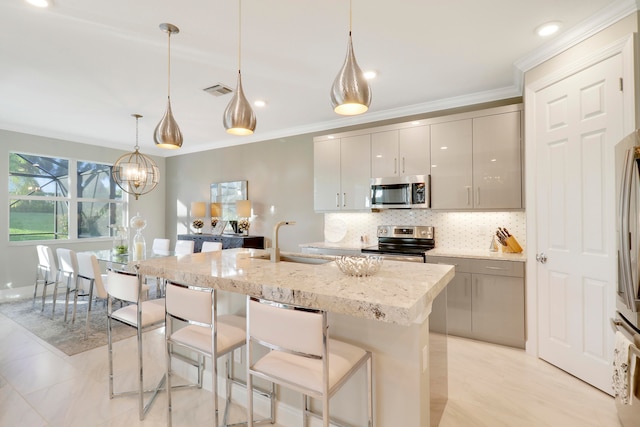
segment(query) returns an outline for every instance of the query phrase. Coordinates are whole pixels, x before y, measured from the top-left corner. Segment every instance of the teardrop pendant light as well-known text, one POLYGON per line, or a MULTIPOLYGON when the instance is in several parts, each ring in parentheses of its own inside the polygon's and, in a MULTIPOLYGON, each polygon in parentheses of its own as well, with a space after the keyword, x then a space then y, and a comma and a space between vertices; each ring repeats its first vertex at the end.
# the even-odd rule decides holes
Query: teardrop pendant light
POLYGON ((236 90, 231 100, 225 110, 223 118, 223 123, 227 133, 241 136, 250 135, 254 133, 256 126, 256 119, 255 114, 244 94, 241 78, 241 0, 238 0, 239 10, 238 14, 239 18, 238 35, 238 77, 236 90))
POLYGON ((183 138, 179 127, 172 113, 170 97, 170 68, 171 62, 170 51, 171 53, 170 44, 171 35, 179 33, 179 28, 174 25, 167 23, 162 23, 159 27, 164 32, 168 33, 168 86, 167 107, 164 115, 156 127, 154 133, 154 139, 156 146, 168 149, 177 149, 181 147, 183 142, 183 138))
POLYGON ((352 44, 351 17, 352 13, 350 0, 349 21, 349 36, 347 54, 343 66, 335 79, 331 89, 331 101, 335 112, 342 115, 355 115, 364 113, 368 110, 371 100, 371 93, 369 85, 357 63, 355 57, 352 44))

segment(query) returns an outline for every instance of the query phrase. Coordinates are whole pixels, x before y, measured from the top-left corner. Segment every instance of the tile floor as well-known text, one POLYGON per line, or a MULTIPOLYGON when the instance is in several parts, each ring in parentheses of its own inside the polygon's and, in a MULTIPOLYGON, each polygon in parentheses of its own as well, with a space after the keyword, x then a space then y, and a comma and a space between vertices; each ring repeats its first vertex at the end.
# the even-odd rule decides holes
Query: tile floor
MULTIPOLYGON (((533 427, 555 426, 570 427, 620 427, 612 398, 548 364, 516 349, 449 337, 449 401, 440 423, 441 427, 498 427, 502 426, 533 427)), ((69 357, 37 338, 7 317, 0 315, 0 426, 14 427, 63 426, 166 426, 165 411, 166 395, 161 394, 144 421, 138 421, 137 398, 128 397, 109 400, 107 376, 108 369, 106 348, 102 347, 69 357)), ((209 418, 210 394, 201 390, 186 390, 174 394, 174 407, 179 408, 174 418, 174 426, 212 425, 209 418)), ((163 369, 162 336, 159 332, 145 336, 145 367, 160 375, 163 369)), ((135 359, 116 357, 116 386, 131 387, 135 376, 135 359)), ((135 337, 116 343, 116 356, 135 351, 135 337)))

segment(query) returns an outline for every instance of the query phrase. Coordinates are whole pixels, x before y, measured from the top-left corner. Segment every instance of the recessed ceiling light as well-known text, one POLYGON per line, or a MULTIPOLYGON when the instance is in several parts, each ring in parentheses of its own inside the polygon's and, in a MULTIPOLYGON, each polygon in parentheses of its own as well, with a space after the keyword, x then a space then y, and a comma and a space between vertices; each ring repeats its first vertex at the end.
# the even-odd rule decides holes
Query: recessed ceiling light
POLYGON ((412 121, 411 124, 415 126, 415 125, 419 125, 420 123, 420 121, 412 121))
POLYGON ((551 35, 555 33, 561 28, 562 24, 561 22, 557 21, 554 21, 543 24, 536 28, 535 32, 540 36, 545 37, 551 35))
POLYGON ((254 102, 254 106, 259 107, 265 107, 267 103, 263 100, 257 100, 254 102))
POLYGON ((363 73, 366 80, 374 79, 377 75, 377 72, 374 70, 368 70, 363 73))
POLYGON ((51 5, 51 0, 26 0, 27 2, 28 3, 34 6, 42 8, 45 8, 51 5))
POLYGON ((449 147, 445 146, 441 146, 440 148, 441 150, 445 150, 449 147))
POLYGON ((329 135, 328 138, 329 139, 333 139, 336 138, 332 135, 329 135))

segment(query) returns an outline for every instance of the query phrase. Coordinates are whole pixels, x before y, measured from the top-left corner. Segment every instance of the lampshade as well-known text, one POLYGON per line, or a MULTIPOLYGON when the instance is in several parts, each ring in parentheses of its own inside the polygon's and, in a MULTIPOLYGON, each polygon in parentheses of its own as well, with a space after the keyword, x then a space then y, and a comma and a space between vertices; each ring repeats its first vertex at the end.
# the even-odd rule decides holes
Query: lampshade
POLYGON ((342 115, 355 115, 363 113, 368 110, 371 100, 371 93, 369 85, 362 71, 359 67, 355 58, 352 42, 351 19, 351 1, 350 1, 349 24, 349 35, 347 53, 344 64, 335 79, 331 89, 331 101, 335 112, 342 115))
POLYGON ((210 205, 210 209, 211 217, 221 217, 222 215, 222 204, 220 203, 211 203, 210 205))
POLYGON ((236 213, 239 218, 249 218, 251 215, 251 202, 248 200, 240 200, 236 201, 236 213))
POLYGON ((142 116, 138 114, 133 114, 136 120, 136 144, 134 148, 134 152, 125 154, 116 160, 112 168, 112 177, 116 184, 125 192, 134 195, 137 201, 139 196, 148 193, 154 189, 159 182, 160 176, 159 170, 155 162, 150 158, 139 152, 138 137, 138 121, 142 116))
POLYGON ((254 112, 246 98, 242 87, 241 70, 241 0, 238 0, 239 9, 238 14, 238 74, 236 90, 232 98, 224 112, 223 119, 223 124, 227 133, 241 136, 250 135, 254 133, 256 126, 256 118, 254 112))
POLYGON ((191 205, 191 213, 192 217, 196 218, 200 218, 205 217, 206 209, 206 203, 204 202, 192 202, 191 205))
POLYGON ((160 24, 160 29, 168 34, 168 84, 167 107, 164 115, 156 127, 154 133, 154 139, 156 146, 169 149, 177 149, 181 147, 183 142, 183 138, 179 127, 173 116, 171 107, 170 94, 170 44, 171 34, 175 34, 179 33, 179 28, 174 25, 167 23, 160 24))

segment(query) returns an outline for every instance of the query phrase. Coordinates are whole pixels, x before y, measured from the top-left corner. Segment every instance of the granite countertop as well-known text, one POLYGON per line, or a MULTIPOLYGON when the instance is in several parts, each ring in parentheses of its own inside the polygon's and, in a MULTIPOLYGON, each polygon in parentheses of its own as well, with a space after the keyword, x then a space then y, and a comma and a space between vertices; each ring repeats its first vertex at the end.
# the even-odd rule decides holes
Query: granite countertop
POLYGON ((436 247, 426 253, 427 257, 434 256, 468 258, 494 260, 511 261, 526 262, 526 252, 518 253, 505 253, 500 251, 494 252, 487 250, 474 250, 466 249, 462 250, 441 248, 436 247))
MULTIPOLYGON (((430 313, 432 302, 454 276, 454 266, 403 262, 386 260, 377 274, 369 277, 352 277, 342 274, 335 263, 313 264, 290 262, 271 263, 267 258, 269 252, 265 250, 240 248, 220 251, 149 259, 139 263, 140 274, 162 277, 178 282, 202 286, 314 308, 361 318, 406 325, 423 322, 430 313)), ((281 252, 281 256, 289 256, 333 260, 334 256, 281 252)))
MULTIPOLYGON (((426 256, 439 256, 468 258, 494 260, 517 261, 522 262, 526 262, 526 253, 505 253, 501 251, 496 252, 492 252, 487 249, 485 250, 442 248, 437 247, 426 252, 426 256)), ((302 248, 337 249, 358 251, 364 247, 370 246, 373 244, 360 244, 356 245, 352 243, 313 242, 299 245, 302 248)))

